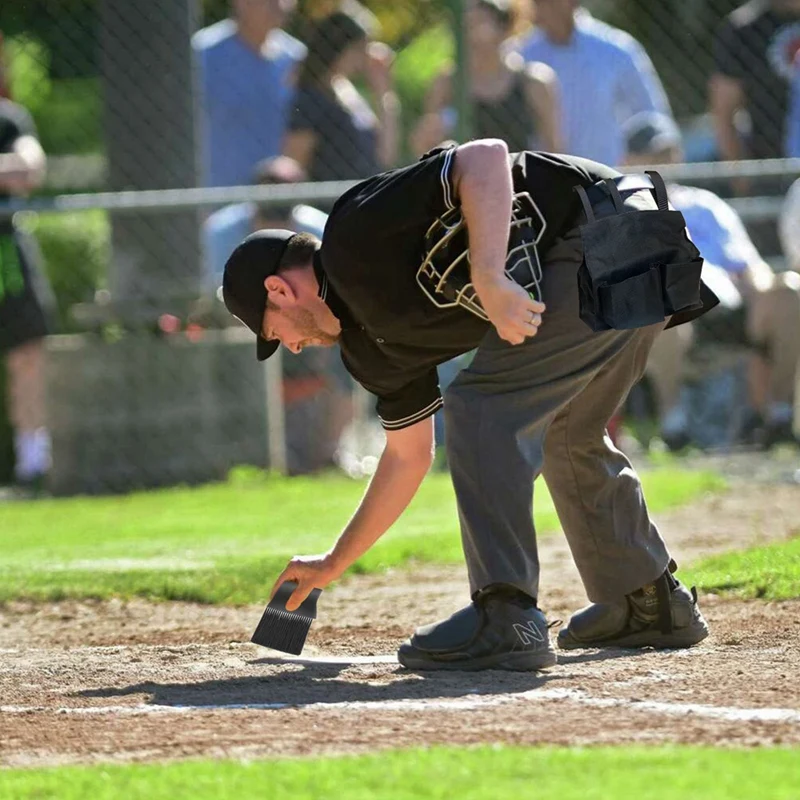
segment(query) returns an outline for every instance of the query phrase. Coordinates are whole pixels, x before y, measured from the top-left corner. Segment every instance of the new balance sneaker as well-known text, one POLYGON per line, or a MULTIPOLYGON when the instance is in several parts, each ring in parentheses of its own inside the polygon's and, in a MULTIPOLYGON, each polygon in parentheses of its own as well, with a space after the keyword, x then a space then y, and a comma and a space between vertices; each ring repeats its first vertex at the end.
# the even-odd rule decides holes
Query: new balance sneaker
POLYGON ((470 605, 458 611, 448 619, 419 628, 411 638, 398 649, 398 661, 411 670, 456 670, 471 671, 489 669, 500 669, 520 671, 536 671, 556 665, 557 657, 550 641, 547 622, 544 613, 536 607, 535 601, 510 586, 495 584, 479 592, 470 605))
POLYGON ((667 571, 653 583, 647 585, 626 597, 625 602, 618 604, 593 604, 575 613, 566 627, 558 632, 558 646, 562 649, 601 647, 638 648, 643 647, 666 648, 686 648, 704 640, 708 634, 708 627, 697 606, 697 594, 693 586, 690 591, 667 571))

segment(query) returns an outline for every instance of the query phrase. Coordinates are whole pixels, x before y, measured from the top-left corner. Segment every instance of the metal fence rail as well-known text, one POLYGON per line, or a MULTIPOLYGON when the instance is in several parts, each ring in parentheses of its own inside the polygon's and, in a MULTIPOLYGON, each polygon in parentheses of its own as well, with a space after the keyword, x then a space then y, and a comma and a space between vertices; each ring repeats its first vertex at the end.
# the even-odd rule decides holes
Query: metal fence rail
MULTIPOLYGON (((513 151, 528 148, 571 153, 620 167, 633 152, 631 121, 655 111, 677 124, 673 149, 656 166, 667 181, 707 188, 730 200, 767 261, 783 269, 777 223, 788 187, 799 175, 800 147, 800 61, 795 55, 800 9, 741 32, 730 16, 742 0, 588 0, 573 22, 603 55, 595 71, 553 61, 546 42, 557 36, 564 3, 527 0, 299 0, 293 13, 286 3, 230 3, 225 0, 30 0, 0 4, 0 92, 26 108, 49 161, 49 178, 38 195, 9 199, 0 185, 0 235, 9 218, 31 245, 38 243, 55 298, 55 334, 49 342, 49 410, 55 461, 53 487, 58 491, 106 491, 220 477, 239 460, 296 474, 338 463, 354 474, 366 471, 381 442, 369 403, 332 359, 307 353, 259 368, 252 357, 252 337, 239 332, 214 296, 227 253, 254 227, 321 227, 325 210, 360 177, 411 161, 443 140, 487 136, 503 137, 513 151)), ((11 450, 0 407, 0 483, 6 478, 2 454, 11 450)), ((729 385, 740 387, 741 362, 753 354, 745 348, 734 353, 738 373, 726 372, 729 385)), ((742 315, 721 322, 722 334, 743 333, 742 315)), ((726 359, 709 359, 701 371, 715 380, 726 359)))
MULTIPOLYGON (((122 213, 210 209, 230 204, 251 202, 280 205, 302 203, 329 205, 358 181, 331 181, 274 186, 246 186, 111 192, 73 193, 0 202, 0 218, 6 218, 20 212, 61 213, 95 210, 122 213)), ((739 178, 765 178, 778 177, 789 180, 800 177, 800 158, 732 162, 702 162, 687 164, 653 164, 667 181, 692 185, 709 182, 724 182, 739 178)), ((760 197, 733 197, 728 200, 746 221, 776 219, 784 197, 760 197)), ((622 168, 628 173, 635 170, 622 168)))

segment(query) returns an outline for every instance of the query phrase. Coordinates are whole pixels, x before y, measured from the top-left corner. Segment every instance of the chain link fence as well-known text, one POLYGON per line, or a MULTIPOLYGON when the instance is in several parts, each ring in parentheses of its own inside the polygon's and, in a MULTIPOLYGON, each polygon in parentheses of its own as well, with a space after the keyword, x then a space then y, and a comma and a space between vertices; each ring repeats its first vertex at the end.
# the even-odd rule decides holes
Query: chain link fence
MULTIPOLYGON (((218 479, 242 462, 299 474, 335 466, 359 475, 369 471, 382 443, 369 398, 353 385, 334 353, 308 351, 262 368, 253 359, 252 337, 231 320, 215 296, 225 257, 253 229, 278 226, 320 233, 334 198, 355 179, 413 159, 445 140, 498 135, 514 149, 537 148, 577 154, 629 169, 657 163, 668 182, 706 191, 673 190, 672 200, 683 212, 726 302, 701 322, 663 340, 644 379, 617 422, 646 445, 659 438, 676 450, 690 444, 708 449, 771 444, 790 438, 800 343, 800 278, 796 277, 800 204, 783 200, 800 170, 798 161, 762 161, 800 156, 800 5, 767 0, 740 8, 735 0, 597 0, 579 8, 570 0, 404 0, 395 3, 316 0, 32 0, 0 6, 2 45, 0 92, 25 112, 3 103, 0 130, 0 239, 35 242, 41 254, 24 258, 24 269, 47 274, 52 293, 40 293, 52 320, 40 378, 36 358, 5 358, 6 406, 0 414, 0 484, 34 451, 31 432, 46 430, 53 446, 49 486, 55 493, 100 492, 218 479), (48 160, 44 181, 15 186, 8 159, 21 139, 35 133, 48 160), (26 392, 45 395, 44 412, 25 399, 26 392)), ((0 332, 14 328, 8 290, 14 258, 3 257, 0 332)), ((18 338, 0 338, 5 354, 20 354, 18 338)), ((38 464, 48 464, 47 447, 38 446, 38 464)))

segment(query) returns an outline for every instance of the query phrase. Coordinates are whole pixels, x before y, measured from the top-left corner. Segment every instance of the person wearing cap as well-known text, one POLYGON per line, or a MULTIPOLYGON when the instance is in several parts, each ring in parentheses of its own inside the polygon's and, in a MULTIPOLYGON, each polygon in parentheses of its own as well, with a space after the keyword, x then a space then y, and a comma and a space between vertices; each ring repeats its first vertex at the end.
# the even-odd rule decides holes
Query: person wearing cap
MULTIPOLYGON (((620 646, 690 646, 708 635, 695 596, 673 576, 674 563, 646 508, 639 479, 629 460, 605 437, 605 424, 644 369, 649 348, 662 329, 702 314, 717 301, 696 279, 688 281, 694 298, 664 316, 662 298, 645 320, 636 308, 617 327, 593 328, 579 316, 585 218, 595 218, 593 230, 626 229, 630 221, 675 224, 674 233, 656 242, 696 256, 680 219, 667 211, 664 195, 651 179, 623 177, 612 168, 582 159, 532 151, 511 154, 502 140, 486 139, 431 151, 417 163, 371 177, 349 190, 335 202, 321 240, 286 230, 263 230, 250 235, 233 251, 226 265, 221 293, 227 308, 257 336, 256 357, 266 360, 281 344, 293 354, 312 346, 340 345, 343 362, 353 377, 374 395, 387 440, 375 473, 356 512, 327 554, 294 557, 275 583, 299 583, 285 608, 295 610, 310 592, 338 578, 384 534, 409 504, 432 463, 434 413, 444 404, 448 461, 456 495, 472 602, 446 620, 420 628, 398 651, 399 662, 412 669, 541 669, 556 663, 545 616, 538 606, 539 567, 532 513, 533 481, 544 474, 591 602, 558 633, 561 648, 620 646), (476 347, 475 357, 440 396, 436 366, 476 347), (453 283, 459 264, 468 270, 468 284, 453 283)), ((647 249, 654 243, 640 236, 620 242, 622 251, 647 249)), ((601 240, 592 246, 592 256, 617 243, 601 240)))
MULTIPOLYGON (((722 309, 716 310, 704 320, 718 333, 724 326, 713 322, 728 309, 726 338, 733 343, 747 346, 752 352, 749 374, 749 398, 757 417, 750 422, 758 442, 765 446, 796 441, 792 429, 793 401, 797 371, 800 364, 800 275, 792 271, 775 273, 758 252, 736 211, 719 196, 709 190, 671 183, 668 187, 670 203, 683 213, 689 233, 704 257, 703 276, 721 300, 722 309), (735 313, 740 306, 743 313, 735 313)), ((655 113, 636 115, 625 126, 628 149, 626 165, 634 169, 651 164, 680 163, 683 157, 680 132, 671 118, 655 113)), ((674 329, 664 335, 651 355, 655 367, 650 371, 661 399, 661 412, 664 419, 673 418, 667 425, 669 437, 679 442, 678 417, 671 413, 677 403, 681 367, 691 344, 690 330, 674 329)))

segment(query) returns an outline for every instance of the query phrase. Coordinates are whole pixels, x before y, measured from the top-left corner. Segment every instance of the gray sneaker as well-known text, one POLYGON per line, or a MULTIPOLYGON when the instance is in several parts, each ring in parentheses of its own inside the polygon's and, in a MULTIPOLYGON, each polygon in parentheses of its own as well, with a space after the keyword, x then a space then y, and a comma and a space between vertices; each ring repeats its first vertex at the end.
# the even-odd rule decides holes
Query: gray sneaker
POLYGON ((403 666, 413 670, 453 670, 472 671, 488 669, 501 669, 519 671, 536 671, 556 665, 557 657, 550 641, 547 622, 544 613, 537 608, 534 601, 511 587, 494 585, 477 593, 472 603, 447 619, 418 629, 412 637, 399 648, 398 659, 403 666))
POLYGON ((687 648, 705 639, 709 633, 707 625, 697 606, 697 594, 694 586, 690 591, 668 572, 660 578, 626 597, 624 602, 619 604, 593 604, 575 613, 566 627, 558 632, 558 645, 560 649, 604 647, 637 648, 645 647, 664 648, 687 648))

